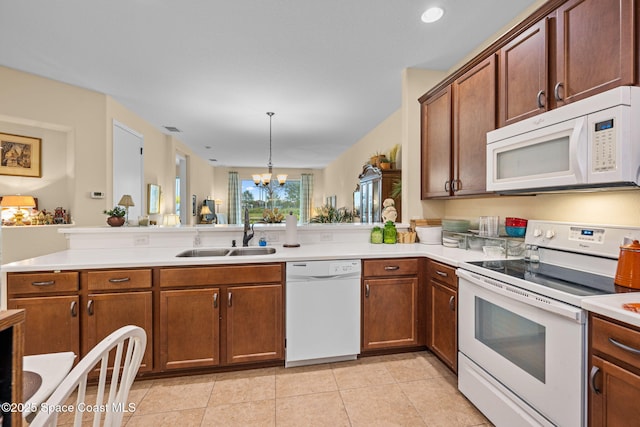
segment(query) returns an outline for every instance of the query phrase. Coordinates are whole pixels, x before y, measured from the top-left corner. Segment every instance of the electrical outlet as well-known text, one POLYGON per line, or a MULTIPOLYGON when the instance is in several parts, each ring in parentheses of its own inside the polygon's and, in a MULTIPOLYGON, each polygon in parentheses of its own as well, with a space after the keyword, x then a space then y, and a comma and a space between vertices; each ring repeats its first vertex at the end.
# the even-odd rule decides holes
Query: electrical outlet
POLYGON ((278 242, 279 240, 279 234, 277 233, 267 233, 267 235, 266 240, 269 242, 278 242))
POLYGON ((147 235, 138 235, 133 237, 133 242, 134 246, 147 246, 149 243, 149 239, 147 235))
POLYGON ((193 245, 195 247, 200 247, 202 243, 201 241, 201 237, 199 235, 195 235, 197 236, 194 236, 193 245))
POLYGON ((333 236, 332 233, 321 233, 320 237, 320 241, 327 242, 327 241, 331 241, 333 240, 333 236))

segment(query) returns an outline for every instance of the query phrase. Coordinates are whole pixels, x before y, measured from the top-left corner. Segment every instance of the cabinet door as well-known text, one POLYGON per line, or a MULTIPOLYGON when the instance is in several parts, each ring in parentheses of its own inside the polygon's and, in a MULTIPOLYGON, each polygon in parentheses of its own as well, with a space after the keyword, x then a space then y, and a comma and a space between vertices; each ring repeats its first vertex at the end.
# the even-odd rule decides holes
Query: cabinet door
POLYGON ((441 197, 450 195, 451 165, 452 154, 451 149, 451 117, 452 111, 451 86, 447 87, 431 97, 422 104, 421 167, 421 198, 441 197))
POLYGON ((585 98, 594 94, 622 85, 634 84, 634 15, 633 0, 570 0, 557 10, 557 36, 556 77, 554 83, 554 96, 558 106, 585 98))
POLYGON ((430 319, 429 320, 429 340, 428 347, 446 364, 457 373, 457 292, 454 290, 438 282, 431 280, 429 284, 430 319))
POLYGON ((415 346, 419 344, 418 333, 418 279, 414 277, 403 277, 399 278, 379 279, 367 279, 363 281, 363 325, 362 350, 371 350, 415 346))
POLYGON ((228 287, 226 291, 226 360, 228 364, 271 360, 279 360, 284 358, 284 333, 283 286, 279 284, 267 284, 263 285, 237 286, 228 287))
POLYGON ((214 366, 219 364, 219 352, 220 292, 218 288, 209 289, 181 290, 162 291, 160 298, 160 359, 161 369, 175 369, 208 366, 214 366))
POLYGON ((8 309, 26 309, 25 332, 25 355, 71 351, 80 357, 80 347, 79 296, 58 296, 52 297, 16 298, 8 300, 8 309))
POLYGON ((632 425, 640 419, 640 406, 638 402, 640 398, 640 377, 618 366, 608 362, 596 356, 592 356, 591 360, 592 364, 589 381, 589 423, 590 427, 609 426, 625 426, 632 425))
POLYGON ((135 325, 144 329, 147 336, 147 344, 140 371, 150 371, 152 367, 153 343, 152 302, 152 294, 149 290, 144 292, 131 292, 96 294, 89 294, 86 307, 86 328, 83 335, 84 349, 84 355, 103 339, 114 331, 125 325, 135 325))
POLYGON ((454 103, 453 117, 454 127, 454 138, 453 179, 451 186, 454 195, 461 195, 480 194, 486 192, 486 133, 495 129, 496 119, 496 65, 495 54, 479 64, 455 81, 452 86, 454 103))
POLYGON ((501 127, 538 114, 548 109, 547 77, 548 73, 547 60, 548 56, 547 43, 547 19, 543 19, 510 42, 499 51, 499 112, 498 125, 501 127))

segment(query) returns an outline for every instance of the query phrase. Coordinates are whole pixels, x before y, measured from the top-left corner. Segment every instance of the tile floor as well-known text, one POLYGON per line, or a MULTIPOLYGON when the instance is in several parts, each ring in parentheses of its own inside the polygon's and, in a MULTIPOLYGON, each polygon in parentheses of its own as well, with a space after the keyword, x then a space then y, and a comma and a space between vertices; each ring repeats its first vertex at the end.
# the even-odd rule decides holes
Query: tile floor
MULTIPOLYGON (((465 427, 470 426, 491 426, 490 422, 456 389, 456 377, 434 356, 426 351, 385 356, 368 357, 354 361, 287 369, 280 367, 164 379, 140 380, 135 382, 128 399, 137 406, 135 412, 126 418, 124 423, 125 427, 200 426, 427 426, 465 427)), ((61 416, 60 423, 66 422, 61 416)))

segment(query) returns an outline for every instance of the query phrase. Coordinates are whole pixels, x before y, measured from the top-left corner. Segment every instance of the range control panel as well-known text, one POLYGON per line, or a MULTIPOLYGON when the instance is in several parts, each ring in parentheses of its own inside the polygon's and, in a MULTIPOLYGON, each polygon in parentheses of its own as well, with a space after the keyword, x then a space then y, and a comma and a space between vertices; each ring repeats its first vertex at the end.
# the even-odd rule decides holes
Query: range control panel
POLYGON ((527 225, 525 244, 535 245, 539 247, 601 256, 609 258, 618 258, 621 245, 627 244, 634 239, 640 239, 640 227, 570 223, 566 222, 561 222, 530 220, 527 225))

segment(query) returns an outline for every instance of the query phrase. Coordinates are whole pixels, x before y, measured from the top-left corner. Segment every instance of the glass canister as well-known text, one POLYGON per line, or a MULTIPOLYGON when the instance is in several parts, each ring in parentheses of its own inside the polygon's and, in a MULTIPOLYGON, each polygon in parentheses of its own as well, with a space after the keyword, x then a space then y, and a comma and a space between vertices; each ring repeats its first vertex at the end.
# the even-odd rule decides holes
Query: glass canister
POLYGON ((397 241, 397 230, 394 223, 392 221, 388 221, 385 223, 384 230, 384 243, 389 244, 395 244, 397 241))
POLYGON ((383 243, 383 231, 381 227, 376 226, 372 228, 370 240, 372 242, 370 243, 379 244, 383 243))

